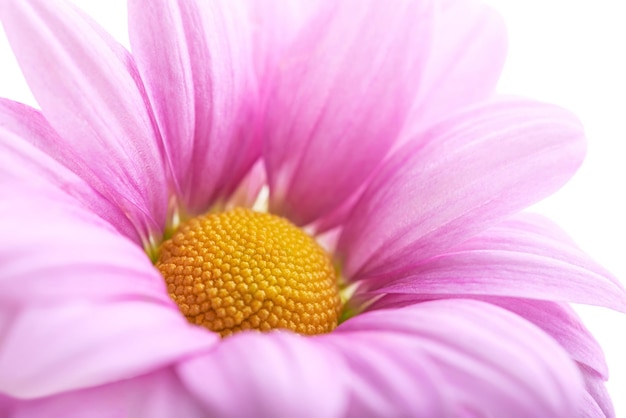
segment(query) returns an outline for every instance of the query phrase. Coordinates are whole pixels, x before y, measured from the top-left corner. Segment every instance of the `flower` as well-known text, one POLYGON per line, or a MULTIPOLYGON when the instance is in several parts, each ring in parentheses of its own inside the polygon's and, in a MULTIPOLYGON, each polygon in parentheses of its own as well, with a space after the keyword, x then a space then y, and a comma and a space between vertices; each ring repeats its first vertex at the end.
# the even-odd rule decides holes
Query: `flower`
MULTIPOLYGON (((497 15, 471 0, 445 1, 403 0, 393 6, 374 0, 348 0, 314 5, 187 0, 129 0, 131 55, 81 12, 61 0, 1 0, 0 18, 42 112, 8 100, 0 100, 0 230, 4 239, 0 247, 0 413, 16 417, 129 416, 317 416, 612 416, 611 404, 603 385, 607 372, 601 349, 566 303, 588 303, 625 311, 626 295, 619 282, 576 247, 564 233, 546 219, 519 211, 561 187, 581 164, 585 148, 582 129, 575 117, 563 109, 523 99, 491 96, 504 56, 503 28, 497 15), (227 337, 190 323, 194 300, 178 301, 177 268, 191 281, 197 267, 175 265, 169 277, 167 253, 197 258, 208 246, 189 250, 190 240, 235 213, 279 219, 304 237, 305 229, 330 251, 340 274, 344 320, 332 332, 309 336, 283 330, 266 333, 243 331, 227 337), (249 206, 267 183, 271 216, 229 211, 232 205, 249 206)), ((247 268, 231 252, 226 275, 247 268)), ((307 256, 320 248, 313 244, 293 244, 307 256)), ((237 234, 228 225, 220 227, 229 240, 237 234)), ((221 257, 217 248, 199 263, 221 257)))

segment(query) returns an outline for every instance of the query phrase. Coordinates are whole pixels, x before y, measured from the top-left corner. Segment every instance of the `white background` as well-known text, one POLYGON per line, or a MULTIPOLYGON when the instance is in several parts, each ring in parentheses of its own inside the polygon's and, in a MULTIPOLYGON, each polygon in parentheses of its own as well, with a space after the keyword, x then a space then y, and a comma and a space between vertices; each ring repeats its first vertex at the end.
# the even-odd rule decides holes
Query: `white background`
MULTIPOLYGON (((520 94, 559 104, 576 112, 585 125, 589 140, 588 156, 581 170, 568 185, 555 195, 534 208, 549 215, 565 228, 583 248, 609 269, 625 284, 626 280, 626 15, 624 0, 485 0, 501 12, 508 24, 510 45, 508 61, 500 85, 501 92, 520 94)), ((626 316, 600 308, 580 307, 579 311, 590 329, 604 347, 611 374, 608 386, 613 399, 618 417, 626 416, 626 316)), ((125 4, 124 0, 76 0, 76 2, 124 44, 128 45, 125 4)), ((0 34, 0 96, 35 105, 4 36, 0 34)))

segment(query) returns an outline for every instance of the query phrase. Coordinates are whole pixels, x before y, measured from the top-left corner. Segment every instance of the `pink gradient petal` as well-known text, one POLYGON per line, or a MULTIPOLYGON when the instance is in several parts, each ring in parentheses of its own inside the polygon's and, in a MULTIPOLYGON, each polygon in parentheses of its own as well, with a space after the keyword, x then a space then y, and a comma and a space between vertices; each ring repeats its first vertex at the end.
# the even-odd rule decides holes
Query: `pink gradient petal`
POLYGON ((182 363, 178 368, 181 378, 208 410, 208 416, 249 417, 266 417, 270 418, 291 417, 343 417, 348 399, 345 392, 343 363, 332 352, 311 339, 285 332, 266 334, 251 332, 243 332, 228 338, 210 352, 182 363))
POLYGON ((61 191, 28 187, 18 184, 0 186, 0 233, 4 238, 0 243, 0 305, 15 306, 20 309, 26 306, 39 306, 71 300, 107 300, 125 298, 140 298, 167 305, 174 305, 168 296, 164 281, 141 248, 122 236, 103 220, 83 207, 61 191))
POLYGON ((432 45, 418 99, 411 112, 410 127, 414 130, 430 124, 460 108, 485 99, 493 94, 505 59, 507 47, 507 35, 503 20, 495 11, 481 2, 474 0, 444 0, 436 3, 436 11, 432 45))
POLYGON ((524 208, 555 191, 567 181, 581 164, 585 151, 585 142, 579 122, 572 114, 554 106, 513 98, 501 98, 463 111, 417 137, 396 153, 371 182, 348 219, 338 244, 338 250, 343 259, 345 275, 353 280, 382 276, 409 268, 462 242, 501 219, 524 208))
POLYGON ((27 106, 0 98, 0 177, 4 181, 12 182, 17 181, 25 181, 29 184, 47 186, 60 190, 75 198, 78 204, 83 205, 113 225, 123 234, 136 242, 140 242, 137 232, 128 218, 121 209, 90 186, 82 179, 63 164, 41 150, 46 148, 46 144, 61 144, 62 140, 43 117, 40 112, 27 106))
POLYGON ((74 391, 41 399, 15 402, 13 413, 6 418, 126 418, 134 417, 167 418, 179 417, 190 418, 201 418, 206 417, 206 413, 201 406, 186 390, 173 370, 168 368, 129 380, 124 380, 98 387, 74 391))
POLYGON ((54 306, 38 306, 11 312, 5 307, 0 308, 0 316, 11 315, 11 326, 4 332, 2 348, 0 352, 0 392, 19 398, 36 398, 99 385, 137 376, 161 368, 195 352, 208 349, 220 340, 218 335, 187 323, 186 319, 175 308, 141 301, 123 300, 100 304, 77 300, 54 306))
POLYGON ((265 130, 266 146, 264 151, 271 193, 270 209, 301 225, 308 224, 338 206, 354 192, 381 160, 397 138, 418 88, 430 43, 431 5, 429 1, 404 0, 393 4, 372 0, 347 0, 325 4, 327 8, 310 22, 286 51, 272 80, 275 84, 268 102, 265 130))
POLYGON ((260 154, 261 146, 255 127, 254 109, 257 105, 257 95, 252 64, 250 28, 243 9, 239 3, 226 0, 207 2, 196 0, 131 0, 129 4, 130 38, 133 52, 140 72, 143 78, 161 130, 164 136, 167 153, 172 167, 184 208, 191 214, 204 213, 217 198, 227 197, 232 192, 260 154))
POLYGON ((367 310, 394 309, 433 300, 456 298, 462 298, 482 301, 501 307, 514 313, 537 326, 554 339, 567 351, 573 360, 587 367, 599 376, 606 379, 609 375, 603 351, 598 343, 589 332, 573 309, 567 305, 552 302, 508 297, 465 295, 446 295, 442 296, 399 294, 388 294, 378 300, 370 306, 367 310))
POLYGON ((127 213, 144 239, 163 228, 168 204, 168 189, 162 164, 159 137, 137 72, 130 55, 96 24, 63 0, 2 0, 0 7, 0 17, 8 38, 28 83, 44 114, 54 129, 63 137, 62 141, 39 143, 41 149, 66 165, 105 197, 114 202, 127 213))
POLYGON ((354 416, 407 416, 418 415, 408 402, 415 404, 433 399, 431 391, 439 392, 444 414, 423 416, 504 416, 509 417, 574 416, 584 390, 578 370, 565 351, 542 331, 510 312, 482 302, 466 300, 441 300, 414 305, 403 309, 383 310, 365 313, 342 324, 335 333, 323 338, 327 344, 335 346, 344 356, 354 372, 352 383, 354 416), (377 388, 383 378, 388 384, 396 384, 395 388, 382 393, 377 388), (375 359, 387 358, 387 362, 376 363, 369 361, 375 351, 382 353, 375 359), (434 378, 421 370, 440 372, 434 378), (410 372, 415 383, 406 382, 410 372), (404 398, 404 405, 393 399, 404 398), (379 364, 381 368, 378 373, 372 373, 379 364), (392 369, 388 363, 397 364, 392 369))
POLYGON ((552 224, 544 235, 539 229, 548 222, 544 218, 524 215, 502 223, 486 230, 448 252, 425 261, 396 276, 392 275, 383 279, 369 281, 368 285, 378 293, 413 293, 421 295, 440 295, 467 294, 517 297, 542 300, 581 303, 603 306, 626 312, 626 291, 614 277, 568 240, 557 240, 551 232, 556 226, 552 224))

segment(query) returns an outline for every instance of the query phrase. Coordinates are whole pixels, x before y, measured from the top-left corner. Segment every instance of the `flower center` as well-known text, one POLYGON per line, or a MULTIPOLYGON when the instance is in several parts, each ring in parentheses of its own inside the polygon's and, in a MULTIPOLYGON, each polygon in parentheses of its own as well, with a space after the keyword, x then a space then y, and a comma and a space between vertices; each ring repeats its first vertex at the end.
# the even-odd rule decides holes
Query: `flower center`
POLYGON ((163 243, 156 265, 166 281, 169 294, 189 321, 226 336, 238 331, 249 329, 268 331, 274 329, 286 329, 308 335, 330 332, 337 326, 341 304, 334 267, 329 256, 314 239, 285 219, 271 214, 254 212, 247 209, 237 208, 221 213, 212 213, 189 220, 176 231, 171 239, 163 243))

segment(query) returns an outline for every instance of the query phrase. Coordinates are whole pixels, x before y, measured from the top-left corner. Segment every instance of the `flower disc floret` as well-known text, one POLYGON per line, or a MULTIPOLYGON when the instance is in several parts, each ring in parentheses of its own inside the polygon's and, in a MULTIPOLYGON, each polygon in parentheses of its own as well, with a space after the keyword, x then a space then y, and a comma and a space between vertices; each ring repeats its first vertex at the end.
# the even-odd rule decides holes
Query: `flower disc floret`
POLYGON ((264 331, 275 329, 287 329, 301 334, 312 335, 330 332, 337 326, 341 305, 334 266, 328 254, 314 239, 285 219, 268 213, 259 213, 241 207, 224 212, 209 214, 192 219, 182 225, 171 238, 162 245, 156 266, 165 279, 169 294, 189 321, 226 336, 242 330, 253 329, 264 331))

